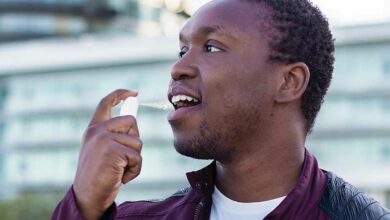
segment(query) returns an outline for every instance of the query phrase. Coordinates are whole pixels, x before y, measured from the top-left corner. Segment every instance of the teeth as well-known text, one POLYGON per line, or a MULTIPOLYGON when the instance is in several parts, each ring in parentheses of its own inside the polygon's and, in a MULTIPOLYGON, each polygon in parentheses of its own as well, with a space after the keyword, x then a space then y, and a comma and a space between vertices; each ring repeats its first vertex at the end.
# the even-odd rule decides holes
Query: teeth
POLYGON ((180 100, 179 96, 173 96, 172 99, 172 103, 174 103, 174 104, 178 102, 180 100))
POLYGON ((173 96, 171 101, 173 101, 171 102, 175 105, 177 105, 179 101, 190 101, 190 102, 192 101, 196 103, 200 101, 195 98, 191 97, 190 97, 186 95, 175 95, 177 96, 173 96))

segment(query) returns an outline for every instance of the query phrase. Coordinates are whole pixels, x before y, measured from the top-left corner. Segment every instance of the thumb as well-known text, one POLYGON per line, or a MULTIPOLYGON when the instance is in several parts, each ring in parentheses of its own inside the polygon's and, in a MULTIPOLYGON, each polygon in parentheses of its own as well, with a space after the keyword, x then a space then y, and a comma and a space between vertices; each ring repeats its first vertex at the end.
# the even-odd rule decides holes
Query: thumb
POLYGON ((121 102, 120 101, 125 99, 130 96, 137 96, 139 92, 123 89, 119 89, 112 92, 102 99, 101 100, 98 105, 94 114, 90 121, 89 126, 93 125, 100 122, 110 119, 112 116, 112 107, 113 107, 121 102))

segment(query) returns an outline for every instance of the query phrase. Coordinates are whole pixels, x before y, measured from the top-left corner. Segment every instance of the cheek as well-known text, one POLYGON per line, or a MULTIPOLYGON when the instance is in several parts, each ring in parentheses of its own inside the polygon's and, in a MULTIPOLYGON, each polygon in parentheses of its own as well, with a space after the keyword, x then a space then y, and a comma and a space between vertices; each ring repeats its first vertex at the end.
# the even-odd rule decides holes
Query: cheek
POLYGON ((236 79, 232 83, 219 85, 213 88, 212 95, 213 104, 210 111, 208 111, 210 119, 208 119, 216 124, 221 125, 231 124, 236 126, 233 127, 241 127, 245 125, 237 126, 243 123, 249 124, 253 121, 263 121, 266 116, 272 111, 272 99, 269 88, 269 84, 265 82, 257 82, 252 80, 236 79))
POLYGON ((212 83, 207 84, 205 90, 206 111, 208 116, 215 118, 222 118, 225 120, 229 120, 228 117, 234 117, 234 115, 238 114, 243 110, 253 104, 256 100, 259 95, 259 91, 255 91, 253 85, 249 85, 238 78, 234 78, 230 77, 229 80, 219 80, 212 83))
POLYGON ((266 65, 259 63, 253 63, 253 59, 238 59, 243 61, 238 63, 236 58, 228 57, 229 58, 210 63, 211 61, 208 62, 200 72, 206 74, 201 74, 202 85, 205 96, 205 100, 207 105, 207 113, 215 116, 229 114, 240 109, 244 109, 250 107, 266 98, 270 98, 271 79, 265 71, 266 65))

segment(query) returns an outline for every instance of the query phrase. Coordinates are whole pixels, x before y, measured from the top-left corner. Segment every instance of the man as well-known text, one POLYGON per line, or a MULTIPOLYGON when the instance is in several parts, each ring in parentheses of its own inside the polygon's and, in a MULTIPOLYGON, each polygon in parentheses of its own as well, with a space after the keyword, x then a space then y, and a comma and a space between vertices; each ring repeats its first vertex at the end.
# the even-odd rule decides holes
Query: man
POLYGON ((85 133, 76 177, 72 187, 53 213, 52 219, 261 219, 390 219, 390 213, 375 201, 331 173, 318 168, 316 160, 305 148, 305 140, 312 127, 330 82, 333 69, 333 40, 326 20, 321 13, 306 0, 215 0, 202 7, 185 25, 180 34, 180 57, 173 67, 168 98, 176 109, 167 117, 174 134, 174 146, 180 154, 200 159, 214 159, 213 163, 202 170, 186 174, 191 186, 159 202, 138 201, 125 203, 117 207, 114 201, 121 185, 134 179, 141 170, 141 144, 135 119, 130 116, 111 118, 111 107, 130 96, 136 96, 136 91, 118 90, 110 94, 101 101, 85 133))

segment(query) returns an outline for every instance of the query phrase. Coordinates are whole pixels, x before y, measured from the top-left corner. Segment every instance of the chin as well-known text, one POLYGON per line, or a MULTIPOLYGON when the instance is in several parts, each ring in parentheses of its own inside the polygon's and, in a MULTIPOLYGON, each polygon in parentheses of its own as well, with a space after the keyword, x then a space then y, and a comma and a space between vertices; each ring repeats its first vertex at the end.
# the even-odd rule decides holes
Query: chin
POLYGON ((213 153, 208 150, 205 150, 203 146, 200 146, 194 143, 193 141, 189 140, 179 140, 175 139, 174 142, 174 146, 177 152, 185 156, 197 159, 206 159, 204 160, 211 159, 215 159, 213 153))
POLYGON ((230 158, 233 154, 234 148, 223 141, 227 139, 222 136, 219 132, 207 123, 203 123, 198 127, 193 127, 192 129, 186 130, 179 129, 172 126, 173 131, 174 135, 174 144, 176 151, 182 155, 198 159, 206 159, 225 160, 230 158))

